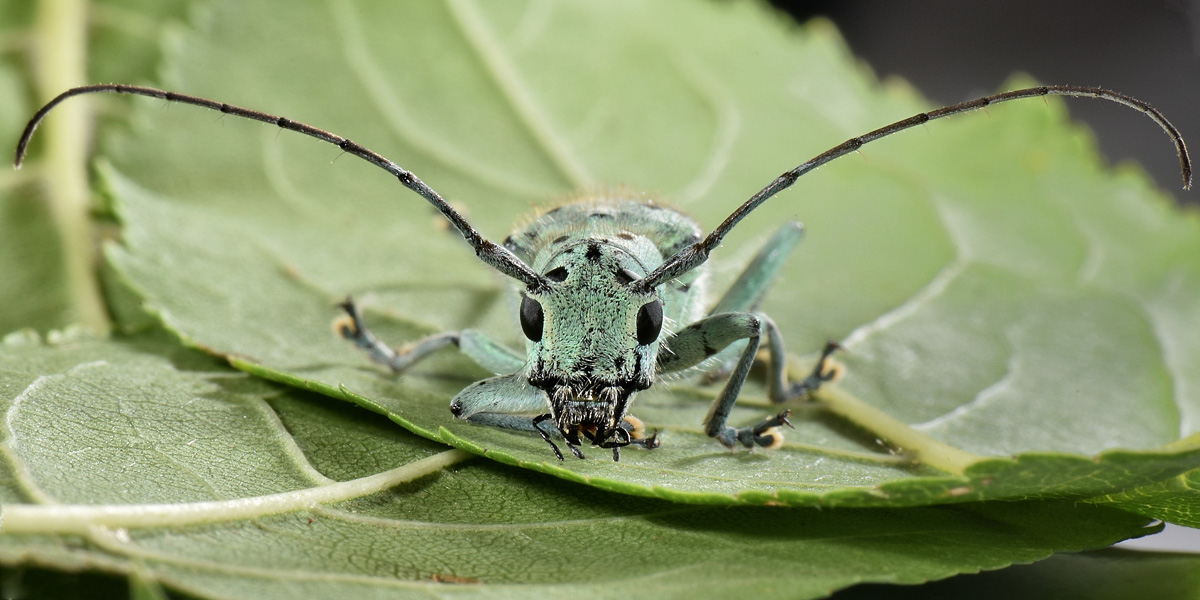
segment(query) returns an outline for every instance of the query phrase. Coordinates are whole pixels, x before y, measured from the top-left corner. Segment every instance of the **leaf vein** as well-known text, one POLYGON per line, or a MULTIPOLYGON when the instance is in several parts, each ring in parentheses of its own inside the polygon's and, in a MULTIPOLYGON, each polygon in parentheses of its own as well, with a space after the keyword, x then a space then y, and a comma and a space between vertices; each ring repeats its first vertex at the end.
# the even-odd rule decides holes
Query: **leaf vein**
POLYGON ((551 123, 544 108, 538 103, 509 58, 509 54, 495 37, 475 4, 469 0, 447 0, 456 24, 466 40, 498 87, 508 104, 539 146, 568 183, 576 188, 583 188, 593 183, 593 177, 585 165, 551 123))
POLYGON ((366 92, 366 97, 377 107, 376 116, 381 117, 395 135, 429 157, 456 172, 492 187, 522 196, 551 196, 555 191, 531 185, 524 179, 511 176, 508 171, 494 168, 462 154, 422 129, 408 111, 396 92, 387 85, 387 76, 363 42, 366 38, 352 3, 342 0, 330 0, 331 13, 342 41, 343 58, 349 72, 356 77, 366 92))
POLYGON ((728 167, 734 143, 741 128, 742 120, 740 112, 729 91, 699 63, 688 55, 681 52, 670 52, 671 60, 679 67, 688 82, 711 109, 716 119, 716 126, 706 161, 690 182, 672 195, 683 205, 698 199, 710 191, 715 183, 728 167))
POLYGON ((12 504, 5 506, 0 531, 8 533, 68 533, 83 534, 95 527, 147 528, 165 526, 181 526, 257 518, 366 496, 438 471, 474 456, 462 450, 449 450, 384 472, 348 481, 268 495, 220 501, 164 504, 99 505, 46 505, 12 504))

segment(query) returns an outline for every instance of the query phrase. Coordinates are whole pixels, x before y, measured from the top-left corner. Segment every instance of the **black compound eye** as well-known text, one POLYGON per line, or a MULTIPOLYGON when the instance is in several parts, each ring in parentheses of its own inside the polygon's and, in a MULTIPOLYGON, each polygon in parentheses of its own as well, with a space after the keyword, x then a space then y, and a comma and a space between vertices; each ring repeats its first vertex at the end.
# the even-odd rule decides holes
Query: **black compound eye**
POLYGON ((566 280, 568 276, 567 270, 563 267, 558 267, 546 273, 545 277, 550 280, 558 282, 561 282, 566 280))
POLYGON ((637 315, 636 332, 638 343, 642 345, 647 345, 656 341, 662 329, 663 319, 662 305, 661 301, 657 299, 642 306, 637 315))
POLYGON ((540 303, 526 296, 522 296, 522 300, 519 317, 522 329, 526 337, 531 341, 538 342, 542 339, 544 322, 544 314, 540 303))

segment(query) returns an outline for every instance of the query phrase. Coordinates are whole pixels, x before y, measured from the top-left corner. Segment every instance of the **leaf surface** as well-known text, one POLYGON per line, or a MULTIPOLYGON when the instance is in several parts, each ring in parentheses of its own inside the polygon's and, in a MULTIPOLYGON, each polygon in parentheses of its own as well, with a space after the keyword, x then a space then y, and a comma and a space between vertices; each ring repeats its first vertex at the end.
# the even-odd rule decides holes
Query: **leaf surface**
MULTIPOLYGON (((1200 450, 1194 440, 1165 446, 1195 432, 1200 414, 1200 346, 1188 332, 1200 329, 1200 231, 1194 218, 1181 217, 1132 169, 1105 173, 1087 133, 1065 123, 1060 102, 1004 105, 883 141, 811 175, 755 213, 729 237, 712 265, 714 290, 728 284, 764 237, 785 220, 803 218, 811 231, 764 304, 796 352, 805 353, 829 337, 846 341, 844 390, 932 443, 958 449, 958 462, 913 464, 880 451, 874 439, 813 413, 778 452, 728 452, 701 434, 699 425, 716 390, 683 382, 639 396, 633 412, 665 432, 662 450, 625 453, 617 465, 593 449, 590 460, 558 464, 540 439, 459 423, 445 409, 453 393, 487 373, 447 351, 397 380, 328 332, 334 304, 349 293, 360 300, 376 333, 396 344, 441 330, 475 326, 518 346, 519 335, 507 286, 440 225, 436 214, 378 170, 301 136, 147 100, 131 134, 109 137, 102 173, 125 227, 123 245, 110 247, 109 257, 155 315, 191 344, 234 357, 244 370, 354 401, 388 415, 414 432, 506 461, 618 491, 700 502, 897 505, 1050 495, 1089 496, 1157 482, 1198 465, 1200 450)), ((260 108, 334 130, 399 161, 456 203, 486 235, 499 241, 513 222, 582 188, 613 194, 647 189, 688 210, 709 228, 774 174, 849 136, 919 111, 923 105, 903 87, 880 88, 850 64, 840 43, 820 24, 798 30, 775 23, 755 7, 688 3, 588 5, 455 2, 378 7, 335 1, 288 9, 288 21, 269 24, 270 5, 214 4, 199 33, 182 37, 163 86, 260 108), (398 37, 394 23, 417 24, 398 37)), ((731 422, 752 423, 771 410, 752 386, 731 422)))
POLYGON ((1193 470, 1160 482, 1093 499, 1093 501, 1168 522, 1194 528, 1200 528, 1200 470, 1193 470))
POLYGON ((1064 502, 982 503, 902 509, 807 509, 695 506, 605 492, 491 462, 417 437, 363 410, 237 373, 198 353, 182 350, 161 335, 102 342, 74 337, 48 347, 31 337, 11 336, 0 349, 0 502, 0 562, 129 574, 139 587, 158 586, 204 598, 455 597, 627 597, 631 589, 667 599, 705 594, 811 599, 860 582, 914 583, 1044 558, 1055 551, 1093 548, 1154 531, 1145 518, 1104 507, 1064 502), (297 496, 337 489, 353 490, 332 503, 285 504, 297 496), (361 482, 403 471, 398 484, 356 488, 361 482))

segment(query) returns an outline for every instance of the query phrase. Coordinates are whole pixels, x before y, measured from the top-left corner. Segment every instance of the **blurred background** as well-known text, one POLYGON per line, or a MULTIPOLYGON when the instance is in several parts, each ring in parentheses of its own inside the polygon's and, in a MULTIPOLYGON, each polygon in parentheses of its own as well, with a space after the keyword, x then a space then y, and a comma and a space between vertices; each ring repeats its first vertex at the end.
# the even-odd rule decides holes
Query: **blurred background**
MULTIPOLYGON (((1120 91, 1148 102, 1168 116, 1191 144, 1193 156, 1200 151, 1200 0, 1006 0, 1002 2, 964 2, 960 0, 880 0, 791 2, 776 0, 771 2, 801 22, 819 14, 835 22, 855 54, 871 66, 879 77, 897 75, 911 82, 933 102, 946 105, 997 91, 1013 73, 1028 73, 1043 83, 1093 85, 1120 91)), ((1107 103, 1079 100, 1067 102, 1072 114, 1095 128, 1102 151, 1113 162, 1136 158, 1179 202, 1200 206, 1200 190, 1183 191, 1173 150, 1159 129, 1134 112, 1107 103)))

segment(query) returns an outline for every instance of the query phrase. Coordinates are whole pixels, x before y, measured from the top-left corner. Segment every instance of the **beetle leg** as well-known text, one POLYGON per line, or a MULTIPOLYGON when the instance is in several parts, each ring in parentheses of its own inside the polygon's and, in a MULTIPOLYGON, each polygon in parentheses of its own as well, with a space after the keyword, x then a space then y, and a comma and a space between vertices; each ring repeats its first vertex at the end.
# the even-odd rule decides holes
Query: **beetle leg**
POLYGON ((378 339, 365 325, 360 311, 352 298, 348 297, 338 305, 346 314, 334 321, 334 329, 338 335, 353 342, 368 353, 372 360, 388 367, 395 373, 401 373, 438 350, 450 345, 455 345, 467 356, 483 367, 497 374, 515 372, 524 365, 524 357, 477 331, 467 330, 430 335, 410 343, 398 349, 394 349, 378 339))
POLYGON ((782 335, 773 321, 764 315, 759 315, 768 341, 769 355, 767 385, 768 396, 773 403, 779 404, 798 399, 806 399, 823 384, 836 378, 839 374, 839 367, 830 361, 831 355, 842 347, 832 340, 826 342, 814 367, 804 380, 788 382, 786 369, 787 357, 782 335))
POLYGON ((806 396, 836 375, 836 369, 828 366, 828 356, 839 347, 834 343, 827 344, 816 367, 807 378, 790 384, 786 378, 786 354, 781 336, 773 322, 764 315, 747 313, 720 313, 693 323, 665 341, 666 351, 660 351, 658 367, 661 372, 682 370, 699 363, 737 341, 744 339, 746 344, 718 398, 714 401, 704 422, 707 434, 729 447, 733 445, 775 447, 782 443, 782 434, 777 430, 780 426, 789 425, 787 410, 749 427, 734 428, 727 425, 728 417, 755 360, 765 330, 770 356, 770 375, 768 386, 772 401, 779 403, 806 396))

